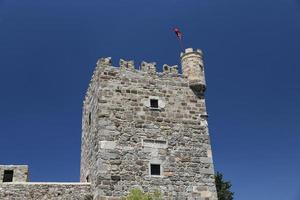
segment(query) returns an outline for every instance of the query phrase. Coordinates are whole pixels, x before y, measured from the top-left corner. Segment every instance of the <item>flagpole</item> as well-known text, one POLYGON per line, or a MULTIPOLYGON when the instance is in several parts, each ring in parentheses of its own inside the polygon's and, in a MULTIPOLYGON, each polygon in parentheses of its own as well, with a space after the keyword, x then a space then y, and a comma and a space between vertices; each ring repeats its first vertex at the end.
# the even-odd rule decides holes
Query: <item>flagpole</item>
POLYGON ((182 39, 183 39, 183 35, 179 29, 179 28, 176 27, 173 29, 176 35, 179 42, 180 47, 183 52, 184 52, 184 47, 182 39))
POLYGON ((179 42, 182 52, 184 52, 184 48, 182 39, 178 38, 179 42))

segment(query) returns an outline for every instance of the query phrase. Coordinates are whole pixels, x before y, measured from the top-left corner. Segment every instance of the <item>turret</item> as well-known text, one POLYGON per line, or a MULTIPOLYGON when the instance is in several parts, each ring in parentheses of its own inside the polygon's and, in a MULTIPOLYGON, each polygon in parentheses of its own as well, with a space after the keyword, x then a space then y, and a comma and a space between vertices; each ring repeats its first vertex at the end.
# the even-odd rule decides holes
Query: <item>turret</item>
POLYGON ((181 58, 182 72, 184 77, 188 79, 190 88, 197 92, 201 92, 202 93, 206 90, 206 86, 203 61, 202 57, 203 55, 201 50, 197 49, 198 50, 194 50, 191 48, 187 48, 184 53, 181 53, 181 58))

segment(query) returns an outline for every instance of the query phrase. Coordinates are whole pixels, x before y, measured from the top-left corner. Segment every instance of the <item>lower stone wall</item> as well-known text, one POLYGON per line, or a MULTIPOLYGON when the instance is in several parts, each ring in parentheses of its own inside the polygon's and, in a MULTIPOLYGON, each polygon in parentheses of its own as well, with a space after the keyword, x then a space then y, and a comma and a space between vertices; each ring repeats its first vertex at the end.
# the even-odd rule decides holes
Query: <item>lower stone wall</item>
POLYGON ((90 192, 90 183, 4 183, 0 185, 0 199, 3 200, 91 200, 93 199, 90 192))

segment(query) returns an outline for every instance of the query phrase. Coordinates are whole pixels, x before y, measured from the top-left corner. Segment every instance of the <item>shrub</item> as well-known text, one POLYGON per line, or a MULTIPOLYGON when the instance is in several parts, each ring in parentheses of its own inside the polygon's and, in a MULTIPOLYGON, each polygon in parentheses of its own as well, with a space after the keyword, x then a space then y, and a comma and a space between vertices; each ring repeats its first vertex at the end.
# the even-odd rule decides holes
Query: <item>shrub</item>
POLYGON ((139 189, 132 189, 129 194, 125 197, 124 196, 122 200, 162 200, 161 193, 158 191, 157 191, 150 193, 151 192, 146 193, 142 191, 139 189))

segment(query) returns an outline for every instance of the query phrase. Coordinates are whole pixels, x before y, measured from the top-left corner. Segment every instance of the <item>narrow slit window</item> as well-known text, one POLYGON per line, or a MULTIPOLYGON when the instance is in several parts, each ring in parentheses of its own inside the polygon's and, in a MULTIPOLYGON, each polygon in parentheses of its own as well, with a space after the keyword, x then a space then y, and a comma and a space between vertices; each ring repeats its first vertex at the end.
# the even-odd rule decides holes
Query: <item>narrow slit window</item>
POLYGON ((88 124, 91 125, 91 111, 88 116, 88 124))
POLYGON ((153 108, 158 108, 158 99, 150 99, 150 107, 153 108))
POLYGON ((4 170, 3 181, 4 182, 12 182, 13 180, 13 170, 4 170))
POLYGON ((166 141, 160 140, 155 140, 155 143, 158 144, 166 144, 166 141))
POLYGON ((161 171, 160 168, 161 170, 160 164, 150 164, 150 174, 153 175, 161 175, 161 171))

